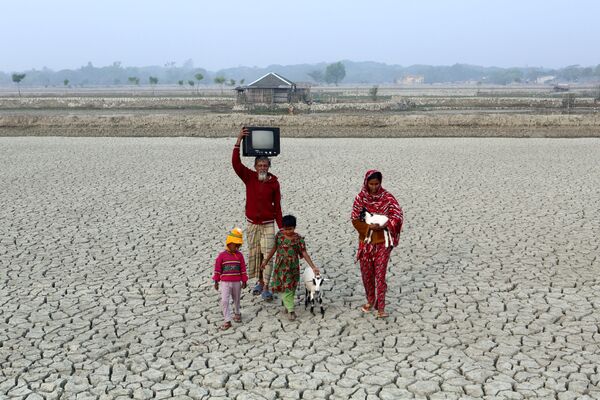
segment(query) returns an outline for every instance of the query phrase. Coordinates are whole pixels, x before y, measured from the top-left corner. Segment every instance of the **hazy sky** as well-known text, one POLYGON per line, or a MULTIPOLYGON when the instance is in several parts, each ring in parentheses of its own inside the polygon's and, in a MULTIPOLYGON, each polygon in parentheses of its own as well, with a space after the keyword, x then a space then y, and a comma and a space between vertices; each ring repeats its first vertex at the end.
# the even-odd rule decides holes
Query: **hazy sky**
POLYGON ((263 67, 272 64, 286 65, 344 60, 381 62, 406 66, 414 64, 448 65, 462 63, 490 66, 531 66, 562 67, 574 64, 585 66, 600 64, 600 0, 432 0, 394 1, 308 0, 292 2, 269 0, 222 0, 218 1, 184 0, 96 0, 20 0, 0 2, 0 71, 11 72, 46 66, 51 69, 78 68, 90 62, 97 66, 104 66, 120 60, 124 66, 163 65, 169 61, 179 65, 191 58, 195 66, 212 70, 243 65, 263 67))

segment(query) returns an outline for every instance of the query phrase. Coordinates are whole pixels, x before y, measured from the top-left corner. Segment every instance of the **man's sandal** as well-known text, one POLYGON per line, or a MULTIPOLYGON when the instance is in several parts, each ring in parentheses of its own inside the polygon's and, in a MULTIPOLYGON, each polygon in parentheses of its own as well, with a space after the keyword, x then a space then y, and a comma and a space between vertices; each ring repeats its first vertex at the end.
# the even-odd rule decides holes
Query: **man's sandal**
POLYGON ((253 296, 254 295, 258 295, 262 293, 263 289, 263 286, 259 281, 254 287, 252 291, 253 296))
POLYGON ((362 304, 361 311, 364 313, 369 313, 373 308, 373 306, 371 304, 367 303, 363 305, 362 304))
POLYGON ((241 314, 234 314, 233 321, 236 322, 242 322, 242 319, 241 314))
POLYGON ((230 329, 232 326, 231 322, 227 322, 222 325, 221 325, 219 329, 222 331, 224 331, 230 329))
POLYGON ((273 299, 273 294, 267 289, 265 289, 262 293, 261 297, 262 297, 263 300, 268 301, 272 301, 273 299))
POLYGON ((294 311, 293 311, 289 313, 289 320, 292 321, 296 320, 296 315, 294 311))

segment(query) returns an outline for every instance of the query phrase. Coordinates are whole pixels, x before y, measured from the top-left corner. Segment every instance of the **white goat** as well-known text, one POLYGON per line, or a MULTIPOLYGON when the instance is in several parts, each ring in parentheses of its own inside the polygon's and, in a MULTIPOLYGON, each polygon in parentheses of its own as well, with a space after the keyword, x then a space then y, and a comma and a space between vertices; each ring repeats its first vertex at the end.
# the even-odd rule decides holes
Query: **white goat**
MULTIPOLYGON (((365 223, 370 224, 377 224, 382 226, 390 220, 387 216, 379 214, 374 214, 370 213, 363 208, 364 215, 364 219, 365 223)), ((392 241, 391 235, 388 229, 384 228, 383 232, 385 241, 385 247, 391 247, 393 242, 392 241)), ((365 243, 371 243, 373 230, 369 229, 364 239, 365 243)))
POLYGON ((324 316, 324 309, 322 305, 322 300, 320 288, 322 283, 325 279, 320 275, 315 275, 312 269, 308 266, 305 270, 303 274, 303 278, 305 285, 305 309, 308 307, 309 301, 311 304, 310 312, 314 315, 314 308, 315 302, 319 303, 322 317, 324 316))

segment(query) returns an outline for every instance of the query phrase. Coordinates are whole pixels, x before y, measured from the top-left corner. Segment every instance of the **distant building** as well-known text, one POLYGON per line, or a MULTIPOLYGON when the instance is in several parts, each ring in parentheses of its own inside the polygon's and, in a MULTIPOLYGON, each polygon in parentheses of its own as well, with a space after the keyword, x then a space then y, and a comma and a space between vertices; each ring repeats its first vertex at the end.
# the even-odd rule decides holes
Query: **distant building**
POLYGON ((547 75, 545 76, 541 76, 536 79, 536 83, 541 84, 545 84, 554 81, 556 77, 552 75, 547 75))
POLYGON ((424 76, 422 75, 406 75, 399 79, 395 83, 402 84, 423 84, 425 80, 424 76))
POLYGON ((566 92, 570 90, 570 88, 568 84, 556 84, 555 86, 554 84, 553 90, 556 92, 566 92))
POLYGON ((310 99, 310 86, 300 86, 276 73, 271 72, 245 86, 240 86, 236 88, 237 96, 236 100, 238 104, 254 104, 258 103, 267 104, 285 103, 308 102, 310 99))

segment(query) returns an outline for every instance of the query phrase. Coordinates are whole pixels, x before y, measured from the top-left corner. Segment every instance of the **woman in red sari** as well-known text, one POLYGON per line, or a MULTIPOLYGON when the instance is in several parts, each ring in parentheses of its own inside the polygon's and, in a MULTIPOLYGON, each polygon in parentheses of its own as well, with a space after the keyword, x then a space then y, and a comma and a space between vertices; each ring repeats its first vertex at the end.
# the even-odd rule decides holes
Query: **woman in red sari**
POLYGON ((360 264, 362 279, 366 295, 367 303, 362 306, 361 310, 366 313, 376 308, 378 318, 384 318, 390 316, 385 311, 385 296, 387 288, 386 279, 387 266, 392 248, 398 245, 401 230, 403 222, 403 211, 395 197, 381 186, 382 174, 376 170, 369 170, 365 176, 363 187, 354 200, 351 217, 354 225, 362 236, 370 229, 376 233, 385 229, 389 231, 392 239, 389 247, 385 247, 385 242, 378 242, 374 240, 370 243, 359 240, 357 259, 360 264), (388 217, 388 222, 382 226, 375 224, 367 225, 359 220, 363 210, 376 214, 381 214, 388 217))

